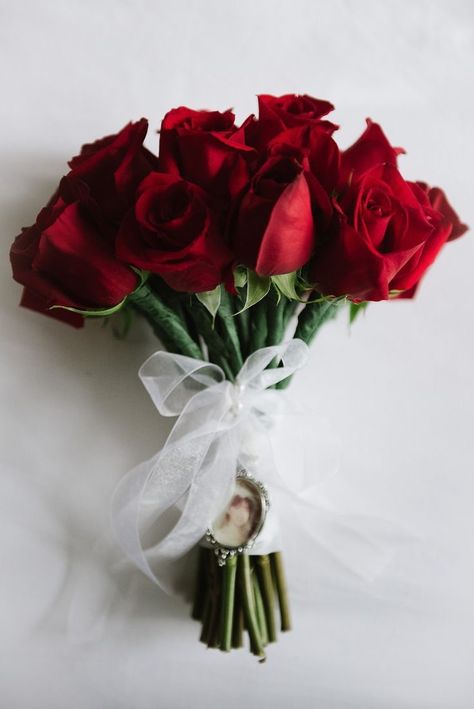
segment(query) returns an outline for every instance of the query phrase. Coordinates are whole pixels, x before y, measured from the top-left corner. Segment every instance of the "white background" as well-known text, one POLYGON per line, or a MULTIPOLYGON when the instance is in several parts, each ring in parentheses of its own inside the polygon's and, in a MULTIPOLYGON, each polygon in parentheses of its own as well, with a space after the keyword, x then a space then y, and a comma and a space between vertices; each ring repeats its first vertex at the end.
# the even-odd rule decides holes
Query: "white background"
MULTIPOLYGON (((0 706, 10 709, 130 709, 240 706, 342 709, 471 709, 474 705, 474 634, 473 235, 447 246, 414 301, 373 305, 350 333, 343 318, 327 327, 314 345, 309 366, 295 381, 289 398, 317 410, 332 423, 344 442, 342 466, 328 488, 332 499, 341 509, 377 514, 406 530, 409 538, 377 581, 365 584, 288 527, 286 539, 294 602, 295 631, 270 650, 267 665, 259 666, 245 651, 228 656, 202 648, 183 602, 162 596, 148 581, 133 573, 121 589, 102 631, 82 640, 66 626, 72 588, 86 589, 90 582, 83 564, 107 521, 107 504, 115 484, 130 466, 156 451, 169 425, 158 417, 135 375, 140 363, 156 346, 144 327, 137 325, 126 342, 118 342, 96 322, 79 331, 17 307, 21 289, 9 279, 8 248, 20 227, 31 223, 81 143, 113 131, 145 114, 155 130, 164 112, 172 106, 235 108, 240 120, 256 109, 256 93, 306 92, 335 102, 340 144, 347 145, 362 131, 366 115, 381 122, 393 143, 408 149, 401 162, 404 175, 443 186, 466 223, 474 224, 472 189, 473 142, 472 135, 473 4, 469 1, 275 0, 202 1, 102 0, 0 1, 1 280, 0 625, 0 706)), ((158 139, 152 130, 147 144, 154 149, 158 139)))

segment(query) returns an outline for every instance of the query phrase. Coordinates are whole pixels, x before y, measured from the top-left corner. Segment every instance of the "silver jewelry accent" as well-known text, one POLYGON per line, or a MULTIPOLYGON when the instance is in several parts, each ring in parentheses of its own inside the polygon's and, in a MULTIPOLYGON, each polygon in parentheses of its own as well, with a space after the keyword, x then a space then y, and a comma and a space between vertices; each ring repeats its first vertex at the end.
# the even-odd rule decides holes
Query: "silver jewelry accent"
POLYGON ((219 535, 213 524, 210 524, 205 535, 205 544, 213 549, 217 559, 218 566, 224 566, 228 558, 239 554, 248 553, 252 548, 264 525, 265 519, 270 506, 270 501, 268 491, 264 484, 257 480, 243 468, 237 472, 235 481, 248 488, 258 502, 259 508, 259 517, 253 528, 249 537, 245 542, 234 546, 223 544, 218 538, 219 535))

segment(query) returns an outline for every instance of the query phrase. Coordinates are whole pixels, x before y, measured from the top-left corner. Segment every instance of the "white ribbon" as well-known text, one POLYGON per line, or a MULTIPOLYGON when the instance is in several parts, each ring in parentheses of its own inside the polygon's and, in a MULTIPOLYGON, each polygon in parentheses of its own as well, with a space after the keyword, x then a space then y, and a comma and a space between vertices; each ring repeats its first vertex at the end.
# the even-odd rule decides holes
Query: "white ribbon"
MULTIPOLYGON (((252 469, 267 445, 265 433, 280 398, 277 391, 268 388, 291 375, 306 363, 308 348, 301 340, 294 339, 287 344, 260 349, 249 356, 233 383, 226 379, 223 370, 215 364, 163 351, 156 352, 141 367, 139 375, 160 414, 178 418, 162 449, 150 460, 136 467, 122 480, 115 492, 112 509, 112 523, 118 542, 130 560, 150 578, 168 592, 176 591, 176 579, 179 562, 201 539, 209 524, 223 508, 231 496, 237 468, 240 464, 252 469), (159 538, 158 542, 146 545, 146 536, 159 538), (284 365, 266 369, 274 359, 284 365), (181 510, 176 522, 176 507, 181 510)), ((276 526, 269 515, 253 553, 269 553, 278 547, 276 526)), ((266 466, 260 466, 257 475, 260 480, 270 483, 271 469, 266 454, 266 466)))
MULTIPOLYGON (((178 418, 162 449, 151 459, 139 465, 125 476, 115 491, 112 509, 112 524, 117 540, 129 559, 151 579, 166 591, 171 593, 183 590, 181 580, 188 552, 201 540, 209 524, 220 513, 231 497, 237 468, 241 465, 269 487, 272 499, 276 496, 301 517, 300 524, 313 539, 353 571, 366 578, 372 578, 388 560, 384 547, 373 541, 374 534, 361 532, 357 521, 335 512, 308 495, 308 487, 301 491, 278 474, 268 433, 275 416, 281 410, 282 392, 268 388, 293 374, 307 362, 308 348, 301 340, 293 339, 289 343, 260 349, 249 356, 233 384, 228 380, 220 367, 208 362, 162 351, 156 352, 141 367, 139 375, 160 414, 178 418), (280 366, 267 369, 271 362, 279 362, 280 366)), ((273 504, 264 526, 252 550, 254 554, 270 553, 280 548, 276 513, 273 504)))

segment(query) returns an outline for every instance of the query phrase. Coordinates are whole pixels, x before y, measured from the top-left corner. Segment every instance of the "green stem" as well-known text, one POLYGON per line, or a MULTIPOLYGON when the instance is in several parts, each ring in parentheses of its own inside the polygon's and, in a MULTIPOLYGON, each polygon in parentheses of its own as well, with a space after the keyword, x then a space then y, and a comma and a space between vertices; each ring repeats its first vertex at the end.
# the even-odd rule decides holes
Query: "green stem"
POLYGON ((274 594, 272 576, 270 563, 270 559, 268 555, 261 555, 256 557, 256 567, 262 593, 268 633, 269 642, 276 642, 276 632, 274 608, 274 594))
POLYGON ((254 575, 253 578, 255 601, 257 618, 263 645, 267 645, 269 641, 266 618, 264 603, 261 592, 257 575, 254 575))
MULTIPOLYGON (((250 335, 250 317, 249 310, 246 310, 234 316, 238 330, 241 352, 243 359, 247 357, 249 353, 250 335)), ((243 308, 243 302, 239 297, 235 297, 234 300, 235 309, 237 312, 243 308)))
POLYGON ((230 651, 232 643, 232 634, 234 611, 235 589, 237 562, 237 555, 228 557, 223 568, 223 578, 221 600, 220 635, 220 649, 226 652, 230 651))
MULTIPOLYGON (((302 340, 309 345, 313 340, 322 325, 327 321, 335 317, 341 301, 331 300, 325 300, 320 302, 308 303, 299 314, 294 337, 302 340)), ((291 376, 275 385, 279 389, 285 389, 291 381, 291 376)))
POLYGON ((238 583, 236 583, 235 590, 234 609, 234 613, 232 635, 232 647, 237 649, 243 647, 243 612, 241 598, 240 588, 238 583))
POLYGON ((279 602, 281 622, 281 631, 287 631, 291 629, 291 622, 287 587, 283 564, 282 556, 281 552, 275 552, 270 555, 271 566, 279 602))
POLYGON ((261 662, 265 661, 265 654, 259 629, 257 620, 251 573, 249 556, 246 554, 241 554, 238 558, 238 569, 239 581, 242 594, 242 599, 244 614, 246 625, 250 638, 251 652, 259 657, 261 662))
POLYGON ((162 342, 166 349, 195 358, 201 358, 201 351, 197 344, 190 336, 182 320, 172 309, 165 305, 147 283, 146 283, 134 293, 130 295, 128 300, 145 316, 162 342))
POLYGON ((218 313, 217 324, 223 335, 224 340, 227 347, 228 358, 234 374, 237 375, 243 364, 240 341, 235 318, 232 299, 225 289, 222 288, 221 302, 218 313))
POLYGON ((220 567, 218 567, 215 556, 212 552, 209 552, 210 592, 211 605, 208 628, 207 644, 208 648, 214 648, 218 647, 219 635, 220 607, 220 603, 222 588, 222 576, 220 567))
POLYGON ((215 328, 210 314, 205 307, 194 298, 188 310, 195 323, 197 328, 207 345, 210 360, 222 367, 227 378, 232 381, 234 380, 234 374, 227 358, 228 353, 226 345, 215 328))
POLYGON ((285 319, 285 327, 287 327, 296 310, 299 305, 299 302, 294 300, 287 300, 284 317, 285 319))
POLYGON ((184 299, 189 295, 172 289, 159 275, 153 275, 149 278, 148 283, 151 287, 151 288, 168 307, 179 316, 182 321, 185 322, 184 299))
POLYGON ((209 636, 210 623, 212 602, 209 592, 207 592, 205 602, 202 623, 202 628, 200 636, 200 641, 207 645, 209 636))
POLYGON ((333 300, 325 300, 321 302, 308 303, 303 309, 299 315, 294 337, 302 339, 308 345, 312 342, 322 324, 336 315, 340 302, 333 300))
POLYGON ((267 338, 268 327, 267 322, 267 310, 266 297, 249 309, 250 329, 250 337, 249 354, 250 354, 265 346, 267 338))
POLYGON ((285 315, 286 307, 288 300, 285 296, 280 296, 279 301, 277 291, 272 291, 267 298, 267 329, 266 346, 271 346, 279 344, 282 341, 286 325, 285 315))
POLYGON ((194 599, 191 616, 194 620, 202 620, 204 615, 205 603, 207 592, 207 560, 208 550, 204 547, 200 546, 198 550, 197 570, 196 579, 196 583, 194 595, 194 599))

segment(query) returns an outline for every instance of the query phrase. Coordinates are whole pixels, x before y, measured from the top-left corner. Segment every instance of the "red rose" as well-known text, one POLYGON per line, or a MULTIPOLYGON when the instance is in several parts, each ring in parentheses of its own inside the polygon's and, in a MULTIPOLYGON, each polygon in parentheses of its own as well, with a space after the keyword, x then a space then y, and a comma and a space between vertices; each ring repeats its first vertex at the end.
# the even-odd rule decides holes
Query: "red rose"
POLYGON ((278 97, 262 94, 258 96, 259 114, 259 121, 268 124, 273 123, 279 132, 286 129, 306 125, 316 125, 330 133, 337 129, 336 125, 328 121, 321 121, 321 118, 334 110, 334 106, 328 101, 317 99, 307 95, 288 94, 278 97))
POLYGON ((57 191, 48 204, 39 214, 34 225, 23 230, 13 243, 10 254, 14 279, 26 287, 22 304, 78 326, 82 324, 82 317, 60 309, 48 310, 53 305, 71 306, 82 309, 109 307, 118 303, 135 288, 137 278, 134 272, 114 257, 113 235, 108 224, 104 222, 85 185, 69 177, 64 177, 57 191))
POLYGON ((303 166, 295 157, 284 155, 272 155, 255 175, 249 190, 243 199, 238 212, 233 240, 233 246, 238 262, 255 270, 258 274, 267 276, 292 272, 307 262, 313 250, 314 244, 314 228, 310 190, 303 166))
POLYGON ((287 273, 297 270, 307 263, 313 252, 317 234, 329 225, 333 211, 330 195, 337 183, 339 174, 339 151, 336 144, 328 134, 310 125, 284 130, 268 144, 266 152, 268 157, 253 179, 250 188, 243 198, 237 214, 232 244, 239 262, 252 268, 261 275, 273 275, 287 273))
MULTIPOLYGON (((468 230, 468 226, 462 223, 459 217, 450 204, 442 189, 435 187, 429 187, 426 183, 418 181, 414 184, 426 195, 427 200, 426 204, 428 204, 442 215, 445 224, 451 228, 450 234, 448 240, 454 240, 460 237, 468 230)), ((421 193, 417 191, 421 202, 421 193)), ((415 191, 415 187, 412 183, 412 187, 415 191)))
POLYGON ((105 137, 91 144, 84 145, 79 156, 74 157, 69 163, 72 177, 80 179, 88 185, 92 197, 97 203, 105 216, 112 221, 117 222, 133 203, 136 188, 141 181, 152 169, 156 169, 157 159, 142 145, 148 129, 148 121, 143 118, 137 122, 126 125, 119 133, 105 137))
POLYGON ((268 95, 258 95, 259 113, 258 119, 248 119, 242 128, 246 131, 246 142, 261 151, 277 136, 288 129, 308 126, 331 135, 339 126, 321 118, 334 109, 333 105, 327 101, 316 99, 306 95, 287 94, 279 97, 268 95))
POLYGON ((391 145, 379 125, 367 118, 367 128, 357 141, 350 147, 341 153, 341 189, 344 189, 345 184, 351 181, 354 175, 359 176, 371 169, 385 163, 397 166, 397 156, 405 152, 403 148, 396 148, 391 145))
POLYGON ((331 136, 317 127, 307 125, 286 130, 278 134, 268 145, 266 151, 268 155, 279 154, 293 154, 305 167, 305 173, 314 177, 327 193, 324 201, 328 203, 331 214, 332 210, 328 195, 335 190, 339 182, 340 166, 340 152, 338 146, 331 136))
POLYGON ((414 287, 448 238, 451 228, 440 213, 433 209, 424 195, 420 198, 417 190, 403 179, 393 164, 386 163, 367 170, 359 177, 355 171, 350 183, 339 197, 339 211, 331 231, 316 256, 314 266, 314 280, 319 290, 324 293, 339 296, 345 295, 354 300, 381 300, 398 291, 408 291, 414 287))
POLYGON ((462 223, 442 190, 436 187, 431 188, 423 182, 409 183, 411 188, 419 202, 423 207, 427 216, 437 227, 436 231, 432 238, 424 244, 423 248, 419 252, 397 277, 396 285, 402 292, 399 297, 410 298, 415 295, 420 279, 428 267, 435 259, 443 245, 448 241, 455 239, 464 234, 468 227, 462 223))
POLYGON ((215 111, 196 111, 182 106, 172 110, 166 114, 162 122, 160 134, 159 166, 161 171, 180 176, 198 185, 211 194, 220 197, 236 197, 248 183, 249 177, 248 161, 254 159, 254 149, 244 144, 244 131, 237 129, 234 123, 235 117, 231 110, 222 113, 215 111))
POLYGON ((209 207, 207 196, 199 187, 176 176, 154 172, 150 174, 139 187, 137 203, 124 221, 117 237, 117 255, 123 260, 149 271, 161 275, 170 286, 178 291, 197 292, 212 290, 224 280, 225 272, 231 261, 231 255, 221 238, 215 215, 209 207))

